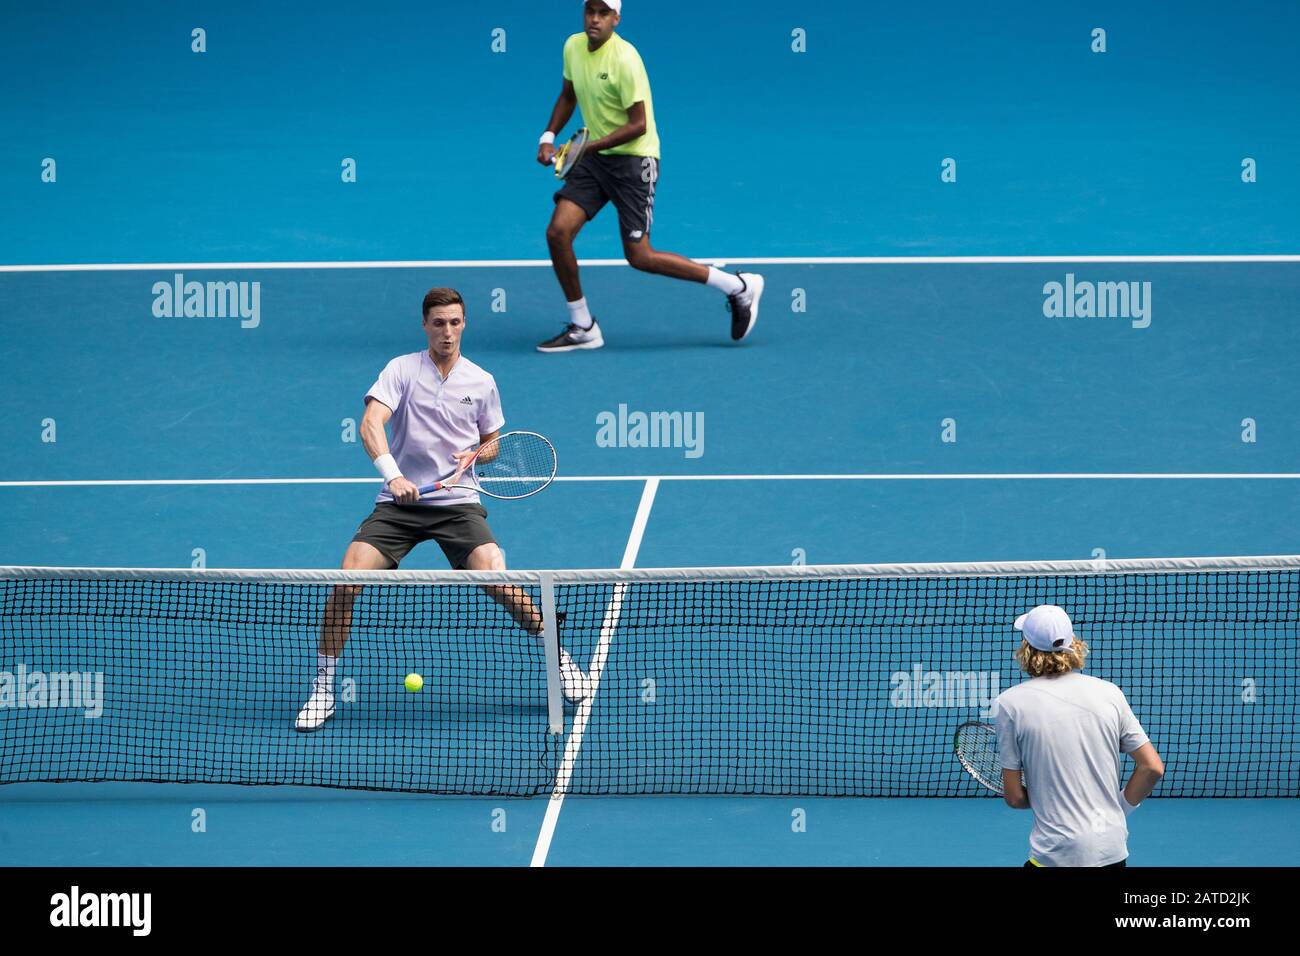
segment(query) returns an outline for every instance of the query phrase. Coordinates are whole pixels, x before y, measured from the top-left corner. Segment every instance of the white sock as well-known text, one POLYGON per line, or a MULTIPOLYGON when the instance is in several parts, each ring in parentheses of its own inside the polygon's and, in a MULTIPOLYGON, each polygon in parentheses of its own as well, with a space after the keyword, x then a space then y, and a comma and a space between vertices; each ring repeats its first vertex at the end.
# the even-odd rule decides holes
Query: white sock
POLYGON ((317 658, 317 676, 325 678, 326 686, 332 690, 337 658, 322 653, 318 653, 317 658))
POLYGON ((744 287, 743 281, 737 276, 711 266, 708 270, 708 277, 705 283, 710 287, 721 290, 727 295, 733 295, 741 291, 744 287))
POLYGON ((583 329, 591 329, 594 321, 588 309, 587 302, 584 296, 578 300, 566 303, 570 314, 570 323, 583 329))

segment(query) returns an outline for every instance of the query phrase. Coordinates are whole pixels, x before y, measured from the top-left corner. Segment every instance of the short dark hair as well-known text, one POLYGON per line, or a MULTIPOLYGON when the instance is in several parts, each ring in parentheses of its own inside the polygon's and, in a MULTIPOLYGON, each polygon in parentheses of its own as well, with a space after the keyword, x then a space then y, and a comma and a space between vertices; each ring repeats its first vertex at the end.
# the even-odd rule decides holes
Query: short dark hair
POLYGON ((440 306, 460 304, 463 316, 466 312, 465 303, 460 293, 456 289, 441 287, 437 287, 429 290, 424 296, 422 310, 422 317, 426 317, 431 309, 440 306))

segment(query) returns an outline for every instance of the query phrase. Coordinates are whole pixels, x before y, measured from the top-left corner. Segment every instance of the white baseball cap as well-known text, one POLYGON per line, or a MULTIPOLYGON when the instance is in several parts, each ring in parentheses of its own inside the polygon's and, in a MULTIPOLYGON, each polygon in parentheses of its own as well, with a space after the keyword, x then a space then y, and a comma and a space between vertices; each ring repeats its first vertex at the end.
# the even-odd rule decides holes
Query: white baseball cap
MULTIPOLYGON (((601 0, 615 12, 621 14, 621 0, 601 0)), ((583 6, 585 7, 587 0, 583 0, 583 6)))
POLYGON ((1070 618, 1064 609, 1055 605, 1038 605, 1029 612, 1018 617, 1014 623, 1015 628, 1023 633, 1025 638, 1032 647, 1041 651, 1048 652, 1060 651, 1071 647, 1074 641, 1073 626, 1070 618))

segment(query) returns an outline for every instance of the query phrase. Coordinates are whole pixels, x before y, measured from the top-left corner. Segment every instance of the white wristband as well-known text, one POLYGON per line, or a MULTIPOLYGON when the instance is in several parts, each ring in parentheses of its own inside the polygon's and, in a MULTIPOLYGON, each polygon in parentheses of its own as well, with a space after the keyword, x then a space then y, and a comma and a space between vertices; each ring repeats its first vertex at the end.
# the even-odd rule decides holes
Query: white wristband
POLYGON ((555 140, 555 133, 548 130, 543 133, 539 140, 539 145, 546 144, 553 144, 555 140))
POLYGON ((384 479, 385 486, 394 479, 403 476, 394 458, 391 454, 384 454, 374 459, 374 465, 384 479))
POLYGON ((1121 806, 1126 817, 1136 810, 1139 805, 1130 804, 1127 799, 1125 791, 1121 788, 1119 795, 1121 806))

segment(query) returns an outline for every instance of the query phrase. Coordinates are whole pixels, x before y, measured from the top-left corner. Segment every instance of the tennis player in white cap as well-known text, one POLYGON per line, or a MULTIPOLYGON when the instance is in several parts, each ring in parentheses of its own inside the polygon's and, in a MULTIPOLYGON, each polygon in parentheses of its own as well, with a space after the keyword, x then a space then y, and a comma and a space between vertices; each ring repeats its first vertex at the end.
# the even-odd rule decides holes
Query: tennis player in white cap
POLYGON ((1016 809, 1033 809, 1034 824, 1030 837, 1030 856, 1025 866, 1124 866, 1127 858, 1127 817, 1151 792, 1164 773, 1164 764, 1117 685, 1082 673, 1089 647, 1075 636, 1067 611, 1055 605, 1039 605, 1014 621, 1023 638, 1015 657, 1030 678, 1000 694, 993 706, 1006 803, 1016 809), (1120 788, 1120 753, 1129 753, 1137 766, 1126 785, 1120 788))

